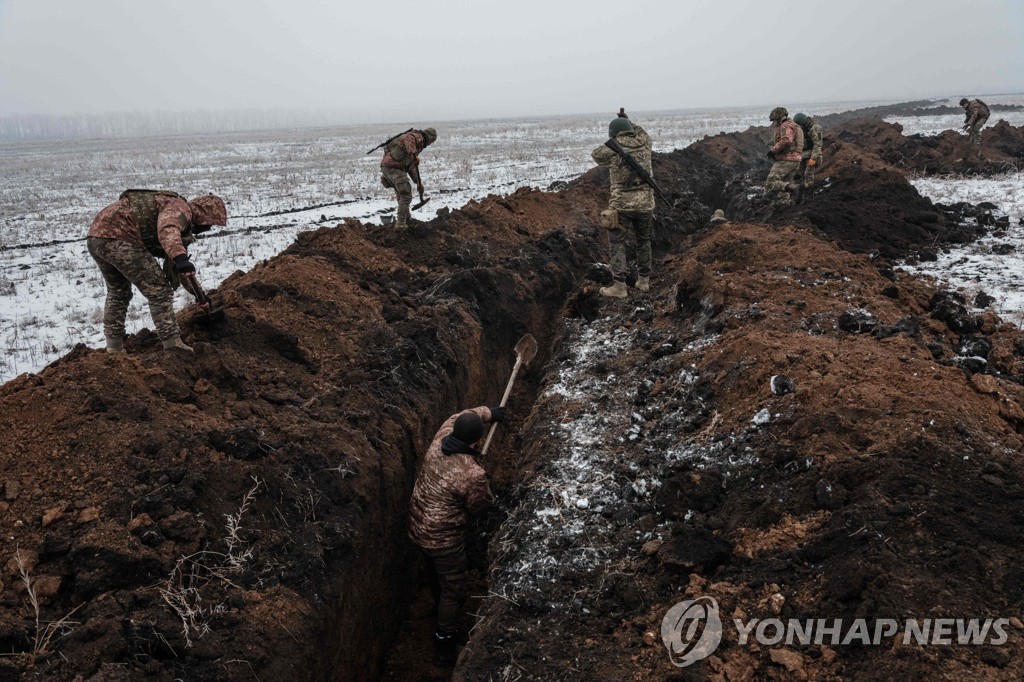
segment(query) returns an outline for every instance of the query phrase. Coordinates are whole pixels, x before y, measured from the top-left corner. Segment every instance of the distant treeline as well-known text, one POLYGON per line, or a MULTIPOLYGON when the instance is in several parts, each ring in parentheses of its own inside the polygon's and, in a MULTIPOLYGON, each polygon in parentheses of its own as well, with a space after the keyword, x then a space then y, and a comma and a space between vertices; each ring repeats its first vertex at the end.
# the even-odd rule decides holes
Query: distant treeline
POLYGON ((52 115, 37 114, 0 116, 0 141, 19 141, 57 139, 109 138, 194 134, 341 125, 347 124, 344 115, 327 113, 277 110, 242 110, 226 112, 192 111, 182 112, 127 112, 96 114, 52 115))

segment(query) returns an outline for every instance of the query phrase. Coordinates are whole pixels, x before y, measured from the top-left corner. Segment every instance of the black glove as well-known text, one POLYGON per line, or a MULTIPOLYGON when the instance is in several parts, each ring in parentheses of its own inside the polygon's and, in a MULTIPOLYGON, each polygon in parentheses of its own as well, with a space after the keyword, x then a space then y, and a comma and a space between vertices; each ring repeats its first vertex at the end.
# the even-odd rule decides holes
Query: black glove
POLYGON ((502 406, 494 406, 489 408, 491 416, 490 423, 503 423, 506 419, 506 408, 502 406))
POLYGON ((191 263, 187 254, 180 254, 182 255, 175 256, 173 260, 175 270, 180 274, 194 273, 196 270, 195 266, 191 263))
POLYGON ((767 153, 768 158, 774 160, 776 157, 776 153, 773 151, 769 149, 767 153))

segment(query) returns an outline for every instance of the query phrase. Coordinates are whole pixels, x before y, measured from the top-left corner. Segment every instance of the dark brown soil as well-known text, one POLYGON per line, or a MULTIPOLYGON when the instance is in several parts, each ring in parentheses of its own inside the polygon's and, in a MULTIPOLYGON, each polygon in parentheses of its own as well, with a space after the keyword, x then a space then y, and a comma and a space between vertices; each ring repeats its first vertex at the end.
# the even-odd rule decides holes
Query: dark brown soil
MULTIPOLYGON (((0 679, 110 680, 377 679, 395 641, 418 641, 394 652, 387 679, 417 679, 429 673, 421 634, 430 621, 417 581, 417 557, 405 536, 405 511, 418 457, 440 422, 458 408, 497 401, 512 363, 511 348, 524 332, 533 332, 542 349, 512 398, 512 419, 488 463, 504 510, 480 526, 486 535, 514 513, 525 489, 559 449, 548 427, 573 410, 536 394, 564 364, 564 349, 587 323, 606 324, 642 336, 640 344, 597 371, 619 375, 630 402, 638 397, 635 381, 655 377, 667 386, 678 366, 695 365, 702 390, 650 395, 652 439, 704 438, 757 453, 758 463, 740 477, 673 469, 653 505, 616 522, 622 533, 666 526, 666 538, 700 537, 716 560, 681 574, 670 550, 637 560, 631 544, 591 620, 545 612, 544 623, 580 632, 577 640, 530 634, 520 625, 538 615, 493 598, 459 665, 460 676, 481 680, 518 665, 532 677, 563 679, 585 668, 598 680, 672 673, 661 649, 636 644, 680 593, 718 582, 724 604, 754 613, 771 584, 785 593, 787 608, 842 614, 891 610, 910 617, 939 607, 958 614, 972 604, 994 614, 1019 606, 1018 543, 1020 472, 1013 455, 1023 412, 1018 336, 989 315, 891 271, 891 263, 840 250, 874 251, 891 258, 965 236, 958 218, 929 206, 855 126, 825 174, 833 179, 790 214, 765 214, 776 226, 732 225, 710 232, 703 227, 713 208, 736 207, 732 219, 765 211, 757 199, 738 201, 767 174, 766 129, 716 136, 655 160, 655 172, 675 206, 658 208, 656 291, 640 306, 597 301, 593 281, 606 275, 596 217, 607 200, 606 174, 594 170, 558 193, 529 190, 476 202, 415 227, 409 237, 353 222, 304 234, 280 256, 228 279, 214 295, 225 306, 227 321, 207 327, 189 310, 179 316, 195 357, 163 353, 151 332, 132 337, 123 357, 80 348, 36 375, 22 376, 0 388, 0 526, 0 675, 0 679), (763 386, 781 366, 795 379, 796 392, 776 399, 763 386), (756 405, 784 415, 756 433, 747 426, 756 405), (711 332, 721 335, 701 352, 680 350, 711 332), (846 492, 819 500, 821 479, 846 492), (692 497, 704 500, 697 516, 684 520, 692 497), (39 602, 38 623, 21 573, 39 602), (862 307, 876 318, 842 317, 862 307), (185 629, 184 605, 196 614, 185 629)), ((808 658, 807 670, 837 676, 875 670, 902 677, 929 678, 958 671, 943 653, 876 650, 808 658)), ((1000 672, 987 662, 1018 651, 1014 640, 996 653, 956 652, 955 660, 974 676, 1000 672)), ((721 664, 781 676, 764 654, 731 646, 721 664)), ((558 590, 594 590, 582 576, 558 590)), ((602 409, 622 410, 622 396, 614 391, 602 409)), ((509 570, 492 544, 492 571, 509 570)), ((483 542, 473 560, 487 566, 483 542)))

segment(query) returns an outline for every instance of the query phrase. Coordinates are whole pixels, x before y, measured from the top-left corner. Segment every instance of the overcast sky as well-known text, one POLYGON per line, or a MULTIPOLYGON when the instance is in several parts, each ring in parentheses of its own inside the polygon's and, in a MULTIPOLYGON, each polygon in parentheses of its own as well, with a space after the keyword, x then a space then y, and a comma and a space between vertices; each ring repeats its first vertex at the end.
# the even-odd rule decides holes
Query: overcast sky
POLYGON ((830 2, 775 0, 513 0, 320 0, 0 0, 0 114, 256 108, 330 110, 347 113, 353 122, 468 118, 636 110, 863 100, 1024 91, 1024 0, 869 0, 830 2))

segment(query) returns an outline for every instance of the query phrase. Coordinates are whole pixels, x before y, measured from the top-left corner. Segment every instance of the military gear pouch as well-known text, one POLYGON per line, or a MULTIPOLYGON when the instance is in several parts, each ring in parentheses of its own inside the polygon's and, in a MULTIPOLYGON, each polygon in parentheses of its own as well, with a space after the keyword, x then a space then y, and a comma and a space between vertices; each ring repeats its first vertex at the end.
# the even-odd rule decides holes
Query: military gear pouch
POLYGON ((606 209, 600 213, 599 222, 601 227, 609 230, 620 229, 618 217, 618 211, 615 209, 606 209))
POLYGON ((394 189, 394 185, 388 177, 384 175, 381 175, 380 179, 383 186, 389 189, 394 189))

